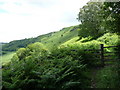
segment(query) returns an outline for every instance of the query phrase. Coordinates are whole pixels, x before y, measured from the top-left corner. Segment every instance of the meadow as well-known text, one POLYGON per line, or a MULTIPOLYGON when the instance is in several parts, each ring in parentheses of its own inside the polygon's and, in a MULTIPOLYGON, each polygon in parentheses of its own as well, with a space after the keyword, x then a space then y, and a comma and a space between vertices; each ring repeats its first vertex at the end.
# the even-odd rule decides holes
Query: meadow
POLYGON ((4 65, 10 62, 11 60, 11 59, 15 53, 16 52, 8 52, 7 54, 0 56, 1 59, 2 57, 2 65, 4 65))

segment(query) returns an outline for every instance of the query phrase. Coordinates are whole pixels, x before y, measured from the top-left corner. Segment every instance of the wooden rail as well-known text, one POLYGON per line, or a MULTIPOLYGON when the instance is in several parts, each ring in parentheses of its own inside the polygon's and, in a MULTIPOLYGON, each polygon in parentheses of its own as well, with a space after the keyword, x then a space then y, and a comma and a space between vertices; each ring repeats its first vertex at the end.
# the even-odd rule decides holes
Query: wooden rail
MULTIPOLYGON (((117 52, 105 52, 105 50, 103 49, 107 48, 111 48, 120 47, 120 45, 118 46, 109 46, 105 47, 104 44, 100 44, 100 49, 88 49, 82 50, 86 52, 87 51, 91 52, 96 58, 96 59, 100 59, 103 66, 105 65, 105 61, 110 61, 114 59, 110 58, 108 58, 114 56, 116 54, 113 54, 117 52)), ((74 50, 76 49, 70 51, 75 51, 76 52, 80 50, 74 50)))
POLYGON ((110 61, 114 59, 110 58, 109 59, 107 58, 106 60, 106 57, 110 57, 114 56, 114 53, 117 53, 115 52, 106 52, 105 53, 104 48, 111 48, 120 47, 120 46, 112 46, 104 47, 104 44, 100 44, 101 52, 101 60, 104 67, 105 61, 110 61), (113 55, 104 55, 106 54, 111 54, 113 55))

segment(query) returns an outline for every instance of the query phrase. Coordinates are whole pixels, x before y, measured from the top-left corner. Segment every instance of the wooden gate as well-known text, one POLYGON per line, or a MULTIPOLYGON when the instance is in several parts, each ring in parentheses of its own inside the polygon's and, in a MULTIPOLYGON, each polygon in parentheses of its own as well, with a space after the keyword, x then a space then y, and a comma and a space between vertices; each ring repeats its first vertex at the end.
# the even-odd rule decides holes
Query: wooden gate
POLYGON ((112 46, 104 47, 104 44, 100 44, 100 58, 102 62, 102 63, 104 67, 106 61, 113 61, 118 60, 117 56, 114 54, 116 53, 115 50, 112 51, 112 52, 104 50, 106 49, 110 48, 108 49, 112 48, 110 49, 115 49, 116 48, 120 46, 112 46))
MULTIPOLYGON (((104 46, 104 44, 100 44, 100 48, 99 49, 86 49, 84 51, 87 51, 91 53, 91 55, 95 56, 95 58, 94 58, 95 60, 102 60, 100 61, 103 67, 105 65, 105 62, 107 62, 107 61, 115 61, 119 59, 117 58, 116 51, 115 51, 115 48, 120 47, 120 46, 108 46, 106 47, 104 46), (111 47, 113 50, 110 50, 111 47), (107 51, 106 49, 108 49, 107 51), (110 51, 109 50, 110 50, 110 51), (112 52, 111 52, 112 51, 112 52)), ((71 50, 71 51, 78 51, 78 50, 71 50)))
POLYGON ((105 62, 109 61, 113 61, 118 60, 117 56, 114 54, 116 53, 115 50, 108 51, 111 49, 109 48, 114 49, 120 46, 109 46, 105 47, 104 44, 100 44, 100 49, 95 49, 97 50, 93 49, 88 49, 83 51, 89 51, 95 56, 97 60, 101 60, 102 66, 106 65, 105 64, 105 62), (109 50, 106 50, 107 49, 109 50), (112 51, 112 52, 111 53, 111 51, 112 51))

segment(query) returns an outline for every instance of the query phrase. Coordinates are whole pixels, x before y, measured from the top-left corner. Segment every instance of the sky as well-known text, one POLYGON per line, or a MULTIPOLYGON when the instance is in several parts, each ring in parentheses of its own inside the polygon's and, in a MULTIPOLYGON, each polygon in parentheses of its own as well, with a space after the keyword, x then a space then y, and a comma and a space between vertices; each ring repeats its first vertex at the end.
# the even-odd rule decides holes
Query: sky
POLYGON ((62 28, 76 25, 80 24, 77 19, 80 8, 81 8, 90 0, 0 0, 0 42, 9 42, 14 40, 18 40, 26 38, 36 37, 43 34, 47 34, 47 33, 61 30, 62 28))

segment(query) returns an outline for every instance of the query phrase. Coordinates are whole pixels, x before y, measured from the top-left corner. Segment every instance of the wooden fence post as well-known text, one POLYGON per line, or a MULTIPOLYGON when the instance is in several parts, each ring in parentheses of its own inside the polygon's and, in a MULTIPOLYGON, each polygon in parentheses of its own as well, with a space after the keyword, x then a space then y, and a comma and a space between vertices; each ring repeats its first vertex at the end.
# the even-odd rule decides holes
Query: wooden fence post
POLYGON ((101 53, 100 57, 102 64, 103 67, 104 65, 104 44, 100 44, 100 55, 101 53))

